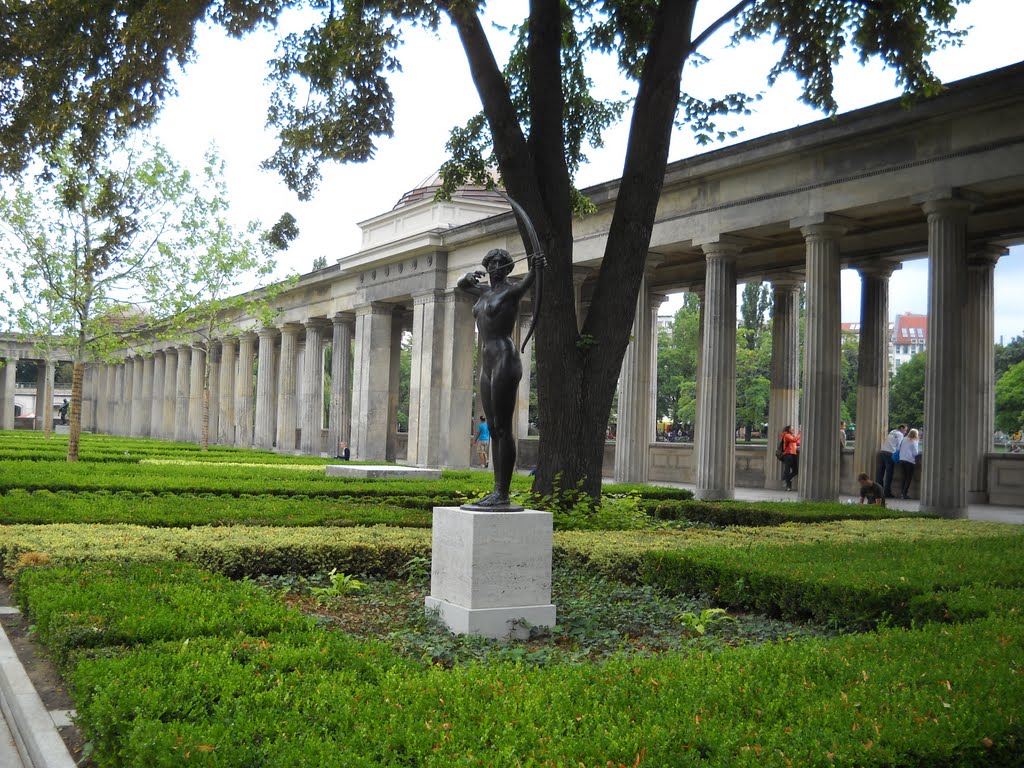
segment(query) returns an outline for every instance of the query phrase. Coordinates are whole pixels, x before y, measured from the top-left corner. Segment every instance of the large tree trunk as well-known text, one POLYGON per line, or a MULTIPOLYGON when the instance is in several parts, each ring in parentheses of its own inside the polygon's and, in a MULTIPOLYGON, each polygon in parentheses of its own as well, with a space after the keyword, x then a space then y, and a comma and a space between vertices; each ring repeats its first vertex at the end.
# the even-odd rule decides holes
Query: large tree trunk
POLYGON ((536 345, 540 442, 540 460, 533 488, 537 494, 573 497, 578 493, 599 497, 607 420, 634 318, 678 104, 682 65, 688 51, 695 1, 664 0, 658 8, 633 115, 622 180, 592 306, 579 333, 573 289, 571 181, 564 157, 563 99, 560 68, 561 37, 560 2, 531 2, 529 57, 531 110, 529 141, 523 135, 516 112, 476 14, 467 8, 446 8, 458 30, 493 138, 498 163, 507 189, 533 220, 549 263, 539 315, 536 345))

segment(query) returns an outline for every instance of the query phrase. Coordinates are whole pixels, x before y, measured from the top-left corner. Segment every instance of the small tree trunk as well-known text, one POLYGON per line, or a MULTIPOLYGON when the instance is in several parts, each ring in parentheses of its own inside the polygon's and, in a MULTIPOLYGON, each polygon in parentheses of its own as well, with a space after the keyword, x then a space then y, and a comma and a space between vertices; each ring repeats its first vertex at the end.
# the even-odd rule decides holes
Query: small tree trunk
POLYGON ((79 361, 74 361, 73 368, 72 391, 69 411, 69 434, 67 456, 66 460, 70 463, 77 462, 79 457, 79 447, 81 428, 81 419, 83 392, 84 364, 79 361))

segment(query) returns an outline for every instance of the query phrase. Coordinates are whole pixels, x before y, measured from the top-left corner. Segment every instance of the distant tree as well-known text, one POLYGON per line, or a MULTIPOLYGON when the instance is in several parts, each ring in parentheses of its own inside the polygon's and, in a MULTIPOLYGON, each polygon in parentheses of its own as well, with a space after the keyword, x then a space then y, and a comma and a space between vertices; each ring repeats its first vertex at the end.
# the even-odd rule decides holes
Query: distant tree
POLYGON ((889 409, 890 425, 904 423, 911 427, 928 427, 924 423, 924 408, 926 353, 922 352, 915 355, 901 365, 891 379, 889 397, 889 409))
POLYGON ((695 417, 695 404, 694 400, 700 331, 699 326, 699 300, 696 294, 687 293, 681 306, 668 327, 660 328, 658 333, 657 404, 656 417, 667 416, 674 424, 692 423, 695 417))
POLYGON ((762 333, 767 327, 772 305, 772 296, 769 284, 762 281, 757 281, 745 284, 742 294, 740 308, 739 341, 752 351, 760 345, 762 333))
POLYGON ((182 203, 182 216, 175 236, 159 243, 160 260, 147 274, 146 293, 153 315, 147 330, 161 339, 187 343, 205 352, 202 382, 202 425, 199 444, 204 452, 209 447, 211 344, 226 335, 270 324, 276 312, 273 303, 278 294, 293 283, 286 281, 260 287, 274 269, 273 248, 258 221, 252 221, 239 231, 228 220, 230 209, 224 177, 224 164, 213 147, 206 152, 203 175, 198 184, 190 184, 182 203))
POLYGON ((312 270, 315 271, 326 268, 328 266, 327 257, 324 255, 320 255, 314 259, 312 266, 312 270))
POLYGON ((17 306, 45 306, 51 343, 66 348, 73 357, 73 371, 67 461, 77 461, 81 424, 82 384, 86 362, 105 359, 126 343, 128 326, 136 325, 140 311, 124 298, 139 292, 158 256, 157 245, 172 228, 188 178, 160 146, 152 146, 114 158, 91 158, 88 164, 77 163, 72 153, 62 147, 47 157, 48 170, 32 181, 19 181, 0 200, 0 248, 6 264, 11 294, 17 306))
POLYGON ((767 422, 770 393, 770 342, 753 350, 741 345, 737 350, 736 371, 737 381, 736 404, 736 418, 744 433, 744 440, 748 442, 752 439, 752 431, 767 422))
POLYGON ((1024 335, 1020 335, 1011 340, 1008 344, 1004 345, 996 343, 995 348, 995 374, 996 382, 1011 367, 1016 364, 1024 361, 1024 335))
POLYGON ((396 419, 398 432, 408 432, 411 377, 412 345, 412 333, 403 333, 401 343, 399 357, 399 396, 396 419))
POLYGON ((857 387, 859 364, 859 335, 851 333, 845 333, 842 338, 841 355, 840 410, 840 418, 844 420, 849 424, 855 423, 857 415, 857 387))
POLYGON ((1015 364, 1008 368, 998 381, 995 388, 995 425, 998 430, 1011 434, 1016 432, 1024 427, 1024 361, 1015 364))

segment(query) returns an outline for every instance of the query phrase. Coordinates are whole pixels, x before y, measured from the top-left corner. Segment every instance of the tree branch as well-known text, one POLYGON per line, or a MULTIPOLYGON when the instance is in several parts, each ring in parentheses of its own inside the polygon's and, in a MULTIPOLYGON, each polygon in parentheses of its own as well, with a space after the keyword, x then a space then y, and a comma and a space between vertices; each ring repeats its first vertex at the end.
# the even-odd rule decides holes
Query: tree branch
POLYGON ((741 0, 736 5, 711 24, 699 35, 692 41, 687 50, 687 56, 693 53, 727 22, 736 18, 746 7, 754 4, 755 0, 741 0))

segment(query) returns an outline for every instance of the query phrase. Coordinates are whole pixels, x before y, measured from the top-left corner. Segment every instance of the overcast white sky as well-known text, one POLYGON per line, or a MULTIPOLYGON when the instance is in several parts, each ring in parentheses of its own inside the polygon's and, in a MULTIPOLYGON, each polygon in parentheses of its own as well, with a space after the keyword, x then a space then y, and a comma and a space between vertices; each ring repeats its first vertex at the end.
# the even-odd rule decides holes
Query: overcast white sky
MULTIPOLYGON (((302 235, 281 258, 281 273, 310 271, 314 258, 323 255, 331 262, 360 249, 359 222, 390 210, 404 193, 435 172, 443 160, 449 130, 480 110, 456 34, 446 27, 438 35, 414 29, 399 53, 404 71, 390 80, 396 97, 395 137, 379 142, 376 157, 366 164, 325 166, 319 191, 313 201, 301 204, 274 173, 261 171, 258 164, 274 152, 275 137, 263 128, 269 91, 263 82, 278 33, 258 32, 240 41, 228 39, 219 28, 200 31, 197 60, 188 65, 178 83, 180 95, 168 103, 155 132, 179 161, 199 171, 206 146, 215 141, 226 163, 232 207, 239 219, 259 219, 268 226, 287 210, 297 216, 302 235)), ((713 62, 684 72, 684 89, 705 97, 730 91, 765 92, 755 115, 745 118, 738 142, 820 119, 822 115, 798 103, 795 81, 779 82, 769 90, 764 76, 777 58, 768 42, 726 50, 727 29, 704 51, 713 62)), ((1020 0, 975 0, 959 10, 960 25, 973 27, 964 47, 938 53, 930 62, 940 78, 949 82, 1024 59, 1019 35, 1024 26, 1024 3, 1020 0)), ((1024 246, 1017 246, 996 267, 996 339, 1024 335, 1024 246)), ((841 113, 897 96, 893 75, 875 64, 844 63, 836 79, 841 113)), ((891 278, 890 312, 927 312, 927 262, 909 262, 891 278)), ((582 187, 618 177, 621 167, 625 126, 606 135, 606 148, 590 153, 592 162, 581 170, 577 182, 582 187)), ((843 272, 843 321, 859 320, 859 276, 848 270, 843 272)), ((624 86, 607 61, 596 66, 591 76, 607 96, 616 96, 624 86)), ((702 152, 685 128, 673 138, 672 161, 702 152)), ((501 0, 502 24, 522 19, 527 11, 525 0, 501 0)), ((697 26, 710 22, 734 0, 703 0, 697 26)), ((303 30, 310 17, 290 16, 278 30, 303 30)), ((503 32, 492 30, 491 37, 500 58, 507 47, 503 32)))

